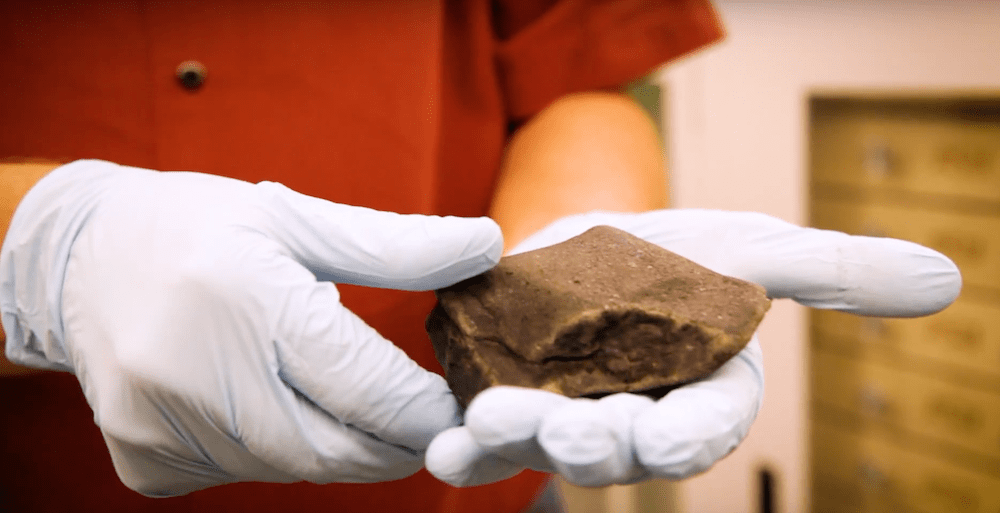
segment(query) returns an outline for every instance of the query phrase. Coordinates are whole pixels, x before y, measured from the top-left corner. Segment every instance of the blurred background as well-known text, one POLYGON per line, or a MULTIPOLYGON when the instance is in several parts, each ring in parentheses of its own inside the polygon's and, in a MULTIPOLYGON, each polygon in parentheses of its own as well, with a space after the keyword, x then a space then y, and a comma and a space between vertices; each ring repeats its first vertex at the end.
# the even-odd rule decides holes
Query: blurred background
POLYGON ((665 68, 634 88, 634 95, 660 116, 670 171, 673 206, 759 211, 793 222, 854 233, 908 239, 944 252, 961 267, 966 285, 957 303, 940 314, 920 319, 888 320, 809 311, 788 301, 776 302, 760 329, 767 374, 765 405, 746 442, 706 474, 677 484, 662 482, 592 491, 564 486, 573 513, 606 512, 759 513, 838 512, 1000 512, 1000 1, 807 1, 770 2, 716 1, 729 35, 725 42, 665 68))

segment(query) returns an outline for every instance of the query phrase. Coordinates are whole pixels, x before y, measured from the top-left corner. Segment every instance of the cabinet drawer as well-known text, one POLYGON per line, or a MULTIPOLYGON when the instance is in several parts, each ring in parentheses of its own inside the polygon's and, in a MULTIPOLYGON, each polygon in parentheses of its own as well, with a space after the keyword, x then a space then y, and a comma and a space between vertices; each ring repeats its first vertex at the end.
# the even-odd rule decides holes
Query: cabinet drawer
POLYGON ((982 381, 984 385, 1000 386, 1000 305, 979 302, 960 297, 955 303, 939 313, 921 318, 899 319, 863 317, 826 310, 811 310, 812 335, 837 346, 842 346, 863 358, 868 357, 885 360, 901 356, 916 358, 926 362, 951 366, 960 372, 967 372, 967 378, 982 381))
POLYGON ((879 187, 925 193, 944 194, 991 200, 1000 199, 1000 124, 939 118, 890 116, 876 117, 869 114, 855 112, 828 115, 814 121, 811 137, 811 152, 813 175, 817 181, 847 185, 879 187))
POLYGON ((1000 218, 948 212, 929 211, 925 209, 867 204, 855 204, 828 200, 814 202, 812 210, 812 226, 861 235, 885 236, 907 240, 935 249, 951 258, 961 270, 965 283, 994 288, 1000 284, 1000 218))
POLYGON ((812 480, 814 511, 956 513, 995 513, 1000 511, 1000 478, 971 471, 948 462, 892 445, 883 439, 872 437, 864 437, 820 423, 813 423, 812 439, 813 476, 812 480), (830 503, 841 503, 845 508, 829 507, 830 503))
POLYGON ((961 447, 987 458, 1000 458, 1000 396, 985 391, 959 386, 927 375, 905 371, 866 361, 853 359, 816 351, 812 356, 813 401, 821 405, 827 405, 854 412, 867 428, 882 429, 888 432, 899 430, 920 435, 961 447))

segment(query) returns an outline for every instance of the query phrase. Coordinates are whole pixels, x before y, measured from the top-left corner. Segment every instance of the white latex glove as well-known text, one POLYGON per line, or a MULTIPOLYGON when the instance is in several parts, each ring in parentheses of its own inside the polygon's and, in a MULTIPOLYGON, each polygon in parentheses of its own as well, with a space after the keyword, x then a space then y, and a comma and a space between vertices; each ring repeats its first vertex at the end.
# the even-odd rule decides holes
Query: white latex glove
POLYGON ((495 266, 503 247, 499 227, 490 220, 401 215, 335 204, 299 194, 275 183, 254 184, 203 174, 141 170, 99 161, 79 161, 54 170, 31 190, 18 208, 0 256, 0 305, 7 337, 7 355, 12 361, 75 373, 104 435, 118 475, 128 487, 146 495, 169 496, 232 481, 372 482, 404 478, 423 467, 423 452, 435 434, 460 422, 459 408, 443 379, 424 370, 342 305, 335 285, 318 280, 411 290, 436 289, 495 266))
MULTIPOLYGON (((755 335, 747 347, 707 379, 675 389, 658 401, 631 394, 618 394, 598 400, 570 399, 550 392, 512 387, 494 387, 479 394, 466 409, 464 426, 449 429, 434 439, 427 453, 427 468, 438 478, 456 486, 472 486, 508 478, 526 468, 559 473, 570 482, 587 487, 629 483, 652 477, 680 479, 702 472, 734 449, 744 439, 761 405, 763 394, 762 354, 755 335)), ((955 300, 962 284, 959 271, 949 259, 925 247, 898 240, 847 235, 843 233, 798 227, 764 214, 702 210, 664 210, 638 214, 598 212, 562 218, 523 241, 512 254, 556 244, 598 225, 611 225, 666 248, 718 272, 761 284, 772 298, 790 298, 804 305, 865 315, 911 317, 937 312, 955 300)))

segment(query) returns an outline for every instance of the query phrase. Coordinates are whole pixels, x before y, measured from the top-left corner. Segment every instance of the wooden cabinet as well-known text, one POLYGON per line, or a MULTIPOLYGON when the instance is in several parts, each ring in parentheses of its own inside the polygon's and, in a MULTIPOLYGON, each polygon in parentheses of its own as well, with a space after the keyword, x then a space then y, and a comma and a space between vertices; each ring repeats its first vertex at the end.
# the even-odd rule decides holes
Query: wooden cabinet
POLYGON ((858 101, 841 109, 839 113, 827 115, 829 108, 821 114, 825 116, 812 130, 812 175, 817 183, 832 183, 855 187, 872 187, 938 195, 943 194, 989 200, 1000 200, 1000 156, 996 143, 1000 136, 1000 125, 983 121, 981 112, 989 107, 981 103, 914 101, 906 105, 902 102, 863 105, 858 101))
POLYGON ((967 513, 1000 511, 1000 478, 938 456, 932 451, 915 443, 902 443, 891 435, 865 432, 821 422, 815 424, 813 450, 815 460, 822 463, 813 467, 813 503, 815 512, 832 513, 960 512, 967 513))
POLYGON ((958 265, 963 275, 964 290, 956 303, 937 315, 914 319, 869 318, 818 310, 810 313, 811 480, 814 512, 935 512, 1000 513, 1000 99, 977 98, 897 99, 816 98, 811 103, 810 152, 812 226, 877 237, 887 236, 913 241, 943 252, 958 265))

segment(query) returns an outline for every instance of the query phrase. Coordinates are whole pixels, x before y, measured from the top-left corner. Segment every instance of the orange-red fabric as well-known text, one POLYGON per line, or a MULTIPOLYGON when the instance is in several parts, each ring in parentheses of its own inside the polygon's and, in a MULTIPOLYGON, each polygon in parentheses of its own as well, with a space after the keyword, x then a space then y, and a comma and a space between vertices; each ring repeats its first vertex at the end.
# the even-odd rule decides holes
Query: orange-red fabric
MULTIPOLYGON (((277 180, 301 192, 335 201, 393 211, 474 216, 486 213, 508 129, 567 92, 616 87, 642 75, 658 65, 719 38, 722 32, 710 7, 701 0, 646 1, 642 0, 475 0, 280 2, 225 0, 175 1, 107 1, 11 0, 0 4, 0 157, 100 158, 153 169, 204 171, 254 181, 277 180), (191 92, 173 78, 178 63, 198 59, 209 70, 204 86, 191 92)), ((74 378, 66 373, 0 380, 0 510, 29 511, 93 510, 112 511, 277 511, 319 509, 339 511, 512 512, 524 509, 546 477, 530 471, 500 484, 469 489, 452 489, 423 472, 406 480, 373 485, 241 484, 219 487, 177 498, 150 500, 127 490, 118 482, 98 431, 74 378)), ((434 295, 342 286, 344 303, 428 369, 440 371, 422 328, 434 295)))

